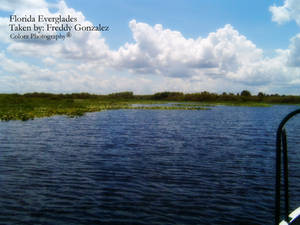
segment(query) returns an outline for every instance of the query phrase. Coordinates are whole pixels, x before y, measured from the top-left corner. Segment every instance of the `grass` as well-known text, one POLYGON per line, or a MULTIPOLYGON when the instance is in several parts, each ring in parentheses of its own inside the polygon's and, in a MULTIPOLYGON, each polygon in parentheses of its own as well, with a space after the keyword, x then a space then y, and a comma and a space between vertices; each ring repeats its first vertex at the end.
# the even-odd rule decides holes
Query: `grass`
MULTIPOLYGON (((157 95, 142 96, 134 95, 130 92, 126 92, 107 95, 94 95, 86 93, 63 94, 31 93, 22 95, 18 94, 0 94, 0 121, 19 120, 24 121, 41 117, 47 117, 55 115, 65 115, 71 117, 76 117, 81 116, 88 112, 93 112, 105 110, 125 109, 148 110, 207 110, 218 105, 252 107, 267 107, 276 104, 283 104, 285 97, 276 97, 279 102, 275 103, 269 101, 254 101, 255 97, 246 101, 243 97, 240 97, 239 101, 235 100, 230 101, 228 100, 224 101, 215 99, 214 101, 197 100, 167 99, 154 99, 157 95)), ((190 96, 191 98, 198 95, 196 94, 190 96)), ((295 103, 299 104, 296 100, 295 103)), ((299 99, 295 97, 294 99, 299 99)))
POLYGON ((203 102, 195 104, 195 102, 191 103, 187 102, 177 103, 174 105, 179 106, 184 106, 197 107, 201 106, 202 107, 213 107, 218 105, 233 106, 237 106, 254 107, 269 107, 273 105, 269 103, 257 102, 239 102, 229 101, 223 102, 219 101, 221 102, 216 102, 212 103, 208 102, 203 102))
POLYGON ((0 96, 0 120, 4 121, 15 120, 23 120, 23 121, 39 117, 47 117, 55 115, 66 115, 70 117, 82 116, 85 112, 92 112, 111 109, 116 109, 125 108, 129 105, 119 102, 108 102, 98 101, 94 99, 84 99, 86 100, 78 99, 59 99, 27 97, 5 96, 0 96))
POLYGON ((238 106, 251 107, 269 107, 273 105, 273 104, 261 102, 219 102, 221 103, 216 103, 216 105, 234 106, 238 106))
POLYGON ((76 117, 81 116, 88 112, 93 112, 105 110, 128 109, 140 109, 163 110, 200 110, 207 109, 198 105, 188 106, 184 105, 160 106, 152 106, 148 107, 144 106, 139 106, 135 107, 131 104, 162 104, 167 102, 158 101, 136 100, 112 99, 90 98, 81 99, 48 97, 36 97, 20 95, 10 95, 2 94, 0 97, 0 121, 19 120, 25 121, 36 118, 45 117, 49 117, 55 115, 65 115, 71 117, 76 117))
POLYGON ((130 107, 127 109, 139 109, 162 110, 209 110, 210 108, 201 107, 197 106, 184 106, 186 107, 180 106, 139 106, 135 107, 130 107))

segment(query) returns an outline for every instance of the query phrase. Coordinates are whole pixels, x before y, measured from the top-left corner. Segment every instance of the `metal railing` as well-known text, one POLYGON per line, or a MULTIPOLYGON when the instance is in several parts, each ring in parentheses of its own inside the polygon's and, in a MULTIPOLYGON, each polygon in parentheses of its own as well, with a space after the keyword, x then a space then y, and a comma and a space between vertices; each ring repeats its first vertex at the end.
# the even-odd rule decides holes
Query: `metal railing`
POLYGON ((275 202, 275 224, 278 225, 280 221, 281 212, 281 172, 282 172, 281 168, 282 162, 283 164, 283 171, 284 191, 284 218, 287 223, 289 223, 289 193, 288 170, 288 160, 286 131, 284 127, 285 125, 288 121, 290 119, 295 115, 300 113, 300 109, 298 109, 288 114, 281 122, 277 130, 276 143, 276 179, 275 202), (281 160, 283 159, 283 162, 281 160))

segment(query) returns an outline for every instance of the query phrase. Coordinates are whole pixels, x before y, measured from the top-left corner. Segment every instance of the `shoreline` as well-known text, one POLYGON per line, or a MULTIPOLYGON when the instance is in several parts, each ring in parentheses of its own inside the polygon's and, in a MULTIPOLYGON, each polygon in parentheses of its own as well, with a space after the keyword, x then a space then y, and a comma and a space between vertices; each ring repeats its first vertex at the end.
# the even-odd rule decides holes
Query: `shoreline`
POLYGON ((106 95, 94 95, 86 93, 62 94, 39 93, 19 94, 0 94, 0 121, 19 120, 25 121, 36 118, 47 117, 58 115, 65 115, 71 117, 77 117, 89 112, 95 112, 105 110, 127 109, 144 110, 209 110, 218 105, 230 106, 253 107, 268 107, 274 105, 300 105, 300 96, 289 96, 288 99, 293 99, 293 103, 286 101, 287 97, 279 96, 275 96, 278 101, 274 101, 274 96, 266 96, 265 99, 257 96, 240 96, 234 95, 235 100, 229 100, 227 96, 216 95, 207 93, 184 94, 175 92, 169 92, 159 93, 152 95, 135 95, 131 92, 123 92, 106 95), (206 98, 202 98, 205 94, 206 98), (213 100, 212 96, 216 97, 213 100), (204 100, 199 100, 201 98, 204 100))

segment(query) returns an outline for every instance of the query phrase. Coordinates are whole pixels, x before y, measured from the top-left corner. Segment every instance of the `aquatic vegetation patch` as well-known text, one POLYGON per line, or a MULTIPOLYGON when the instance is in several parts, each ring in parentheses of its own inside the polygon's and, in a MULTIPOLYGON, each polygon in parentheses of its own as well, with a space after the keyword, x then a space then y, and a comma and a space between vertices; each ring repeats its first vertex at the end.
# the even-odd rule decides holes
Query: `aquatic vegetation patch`
POLYGON ((106 110, 120 109, 125 108, 129 106, 129 104, 123 102, 107 101, 100 101, 96 99, 57 99, 45 97, 35 97, 13 96, 9 95, 5 96, 0 96, 0 120, 3 121, 16 120, 20 120, 24 121, 36 118, 43 117, 47 117, 57 115, 65 115, 71 117, 76 117, 84 115, 87 112, 92 112, 106 110))
POLYGON ((212 107, 216 106, 216 104, 210 103, 187 103, 183 102, 181 103, 174 103, 173 106, 186 107, 212 107))
POLYGON ((195 106, 139 106, 135 107, 128 107, 128 109, 136 109, 153 110, 210 110, 210 108, 195 106))
POLYGON ((24 101, 20 104, 19 99, 16 103, 15 99, 12 101, 7 101, 1 105, 1 97, 0 100, 0 121, 20 120, 24 121, 42 117, 48 117, 56 115, 65 115, 71 117, 78 117, 83 115, 88 112, 95 112, 105 110, 130 109, 174 110, 205 110, 210 109, 197 105, 190 106, 182 105, 178 106, 174 105, 145 106, 140 103, 139 106, 134 106, 130 103, 125 101, 100 101, 96 99, 47 99, 49 98, 43 99, 38 98, 36 99, 29 99, 29 101, 24 101))
POLYGON ((95 95, 87 93, 60 94, 40 93, 30 93, 22 95, 18 94, 0 94, 0 121, 19 120, 25 121, 41 117, 47 117, 57 115, 65 115, 71 117, 78 117, 83 115, 88 112, 93 112, 105 110, 127 109, 148 110, 208 110, 218 105, 234 106, 263 107, 271 106, 272 103, 261 101, 254 101, 254 98, 250 98, 246 101, 244 97, 240 96, 238 101, 228 99, 226 94, 226 101, 215 99, 215 101, 207 101, 211 98, 199 98, 205 96, 203 95, 212 97, 206 93, 190 95, 185 95, 178 93, 163 93, 155 95, 135 95, 131 92, 123 92, 107 95, 95 95))
POLYGON ((234 106, 253 107, 271 107, 272 105, 273 104, 258 102, 223 102, 221 103, 216 103, 217 105, 234 106))

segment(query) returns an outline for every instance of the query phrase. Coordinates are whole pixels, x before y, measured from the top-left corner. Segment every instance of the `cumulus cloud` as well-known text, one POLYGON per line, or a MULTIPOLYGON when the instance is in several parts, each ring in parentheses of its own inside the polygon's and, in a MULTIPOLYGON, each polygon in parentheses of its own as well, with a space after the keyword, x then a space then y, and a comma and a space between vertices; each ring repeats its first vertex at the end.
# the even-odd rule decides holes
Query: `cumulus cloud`
MULTIPOLYGON (((97 60, 102 64, 107 62, 109 51, 109 47, 106 45, 105 40, 98 31, 92 32, 77 31, 72 33, 72 38, 56 41, 57 40, 48 41, 35 39, 23 40, 10 40, 9 35, 15 32, 9 30, 9 20, 6 16, 5 18, 0 18, 0 37, 3 37, 2 42, 10 43, 6 50, 12 53, 19 55, 28 56, 39 58, 48 56, 63 59, 87 61, 97 60)), ((48 3, 41 1, 32 1, 28 0, 21 4, 19 1, 9 1, 5 2, 3 9, 10 10, 14 10, 12 14, 21 17, 25 17, 29 15, 36 18, 39 15, 43 15, 46 17, 57 17, 60 15, 64 17, 70 16, 76 18, 78 21, 67 23, 70 25, 74 27, 75 23, 84 26, 90 26, 94 24, 87 20, 81 12, 68 7, 64 1, 61 1, 56 4, 51 5, 55 12, 50 12, 48 3), (20 6, 14 8, 15 4, 19 4, 20 6), (8 5, 11 6, 9 9, 8 5)), ((40 34, 53 35, 59 32, 53 31, 45 31, 40 34)), ((32 31, 24 32, 23 30, 22 35, 30 35, 32 31)), ((47 25, 44 23, 35 21, 35 25, 47 25)), ((49 22, 46 24, 55 25, 55 22, 49 22)), ((19 25, 28 25, 28 24, 20 22, 19 25)), ((65 25, 66 23, 60 23, 65 25)))
POLYGON ((5 71, 11 73, 19 74, 20 72, 27 71, 32 72, 32 66, 30 66, 24 62, 16 62, 12 60, 7 58, 4 53, 0 53, 0 67, 5 71))
MULTIPOLYGON (((109 52, 109 48, 105 42, 105 39, 101 36, 101 32, 96 31, 90 32, 81 31, 77 31, 72 33, 72 38, 68 39, 62 43, 62 47, 60 53, 64 57, 72 58, 76 59, 85 60, 96 60, 107 59, 109 52)), ((61 1, 58 6, 58 11, 57 15, 65 15, 63 16, 71 15, 77 18, 77 24, 81 24, 83 26, 91 26, 93 25, 90 21, 86 20, 83 14, 67 6, 64 1, 61 1)), ((75 22, 71 25, 75 26, 75 22)))
POLYGON ((287 0, 284 5, 285 6, 272 6, 268 9, 272 12, 272 21, 276 22, 280 24, 291 20, 291 15, 288 2, 287 0))
MULTIPOLYGON (((283 6, 272 6, 271 5, 270 10, 272 13, 272 20, 280 24, 293 20, 298 24, 296 25, 300 26, 300 0, 285 0, 283 6)), ((287 62, 286 66, 293 67, 300 67, 300 34, 298 34, 291 38, 289 48, 286 52, 287 62)))
POLYGON ((127 43, 118 50, 115 54, 115 59, 116 65, 122 68, 130 68, 137 72, 154 73, 170 76, 186 76, 193 75, 199 69, 212 69, 210 70, 218 69, 218 72, 225 72, 231 70, 236 70, 243 61, 252 62, 254 58, 261 57, 261 50, 257 49, 254 45, 243 36, 238 33, 231 25, 227 25, 216 32, 211 34, 206 38, 190 39, 186 39, 180 32, 167 29, 163 29, 162 25, 158 24, 153 27, 144 23, 138 23, 133 19, 129 25, 136 43, 132 44, 127 43), (183 74, 183 71, 188 72, 183 74))
POLYGON ((204 68, 214 68, 216 64, 210 52, 205 50, 210 46, 201 46, 201 39, 197 40, 189 39, 184 38, 180 32, 167 29, 163 29, 162 25, 158 24, 153 27, 144 23, 138 23, 133 19, 129 24, 129 25, 136 43, 127 43, 114 53, 114 63, 116 67, 125 68, 129 69, 138 73, 151 73, 160 74, 168 76, 188 76, 194 68, 200 66, 204 68), (193 47, 198 46, 198 49, 193 47))
MULTIPOLYGON (((133 36, 133 42, 124 44, 117 50, 111 50, 107 44, 101 32, 73 32, 72 37, 63 41, 14 41, 7 38, 7 28, 8 18, 0 18, 0 41, 7 44, 6 52, 18 56, 25 56, 23 61, 15 61, 4 52, 0 53, 0 84, 0 89, 7 82, 14 82, 20 91, 48 91, 69 92, 81 91, 106 92, 132 90, 141 93, 167 90, 188 92, 202 90, 219 91, 227 91, 223 88, 239 89, 251 86, 255 90, 266 90, 270 87, 290 84, 297 85, 300 79, 300 53, 300 35, 292 39, 288 50, 278 50, 276 56, 272 58, 265 58, 262 49, 257 48, 254 43, 238 32, 232 25, 228 24, 205 37, 191 38, 184 37, 180 31, 164 28, 161 24, 151 25, 133 20, 128 23, 133 36), (32 59, 36 59, 40 64, 32 65, 32 59), (31 59, 27 63, 25 59, 31 59)), ((46 16, 54 17, 59 15, 77 17, 77 23, 84 25, 92 25, 81 12, 69 7, 62 1, 51 5, 43 0, 35 1, 30 0, 22 1, 12 1, 4 0, 0 10, 12 11, 16 15, 35 15, 42 14, 46 16)), ((283 6, 270 6, 274 21, 281 23, 294 19, 298 20, 296 0, 286 0, 283 6)), ((5 90, 14 85, 7 85, 5 90)))
POLYGON ((263 51, 255 46, 252 42, 242 35, 229 24, 220 29, 215 32, 209 34, 206 38, 190 39, 185 38, 179 31, 173 31, 168 29, 164 29, 162 25, 158 24, 153 27, 145 23, 139 23, 132 19, 129 25, 134 37, 135 43, 127 43, 118 50, 112 54, 114 66, 120 68, 129 70, 139 74, 156 74, 170 77, 191 78, 208 77, 214 79, 228 79, 239 82, 258 85, 269 83, 273 79, 271 71, 272 63, 274 67, 275 60, 272 61, 264 58, 263 51))
POLYGON ((11 42, 11 41, 8 34, 9 33, 9 29, 8 24, 9 24, 9 20, 8 18, 4 18, 0 17, 0 38, 1 42, 7 43, 11 42))
POLYGON ((285 0, 283 6, 276 6, 274 5, 269 8, 272 14, 272 20, 280 24, 287 22, 291 20, 295 20, 298 25, 300 25, 300 0, 285 0))
MULTIPOLYGON (((19 58, 23 56, 23 60, 15 60, 7 55, 4 51, 0 54, 0 74, 1 90, 5 90, 11 92, 20 91, 18 92, 35 91, 55 91, 66 92, 70 91, 74 92, 83 90, 99 92, 102 82, 99 76, 103 71, 105 63, 107 62, 109 49, 104 40, 100 32, 73 32, 72 37, 63 41, 37 41, 33 40, 15 41, 8 38, 10 33, 8 29, 9 17, 0 18, 0 33, 1 41, 7 44, 6 51, 7 52, 19 58), (38 66, 34 62, 42 61, 42 66, 38 66)), ((49 4, 44 1, 29 1, 4 1, 0 9, 13 12, 11 14, 19 17, 31 15, 37 18, 37 15, 43 15, 47 17, 69 16, 77 18, 76 22, 82 25, 93 25, 84 16, 81 12, 68 7, 64 1, 61 1, 56 4, 49 4), (50 11, 49 7, 55 9, 50 11)), ((46 34, 52 33, 50 32, 43 32, 46 34)), ((112 85, 106 88, 112 88, 112 85)), ((37 25, 41 25, 36 22, 37 25)))
POLYGON ((289 47, 288 64, 290 66, 296 67, 300 67, 300 34, 298 34, 291 39, 291 43, 289 47))
POLYGON ((14 92, 23 93, 35 91, 42 92, 54 92, 58 93, 77 92, 107 93, 132 90, 138 93, 151 93, 153 88, 160 89, 163 85, 162 83, 158 83, 146 77, 137 77, 129 75, 123 76, 120 77, 118 72, 114 71, 104 71, 100 74, 90 72, 96 68, 87 68, 84 64, 76 65, 69 63, 58 63, 53 65, 53 59, 49 58, 45 58, 44 63, 50 66, 45 68, 33 65, 24 61, 10 59, 5 53, 1 52, 0 55, 0 89, 5 92, 14 92))

